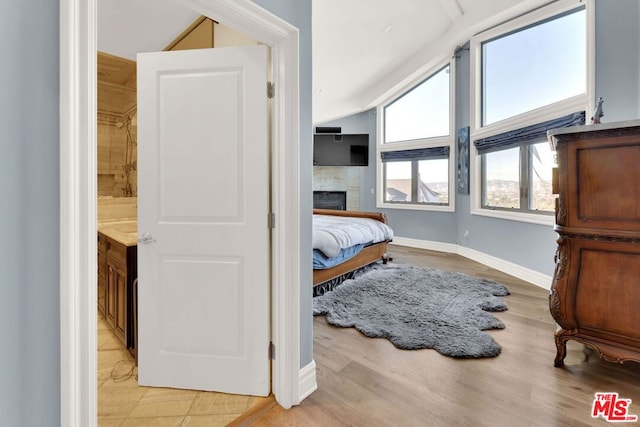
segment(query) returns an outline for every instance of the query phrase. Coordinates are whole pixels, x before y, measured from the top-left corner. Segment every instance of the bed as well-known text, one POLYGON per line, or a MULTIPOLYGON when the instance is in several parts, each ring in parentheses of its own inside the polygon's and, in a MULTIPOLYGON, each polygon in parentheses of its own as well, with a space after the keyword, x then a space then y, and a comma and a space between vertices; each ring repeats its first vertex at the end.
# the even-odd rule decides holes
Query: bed
POLYGON ((387 243, 393 239, 393 231, 388 227, 386 216, 382 213, 373 212, 314 209, 313 229, 314 262, 313 279, 314 293, 319 286, 344 276, 358 269, 377 261, 388 262, 390 258, 387 253, 387 243), (335 255, 336 249, 334 241, 327 250, 326 241, 329 234, 339 240, 340 254, 335 255), (346 223, 356 222, 356 228, 353 232, 346 223), (374 233, 373 239, 369 239, 365 235, 370 231, 374 233), (317 261, 319 257, 326 265, 320 266, 317 261))

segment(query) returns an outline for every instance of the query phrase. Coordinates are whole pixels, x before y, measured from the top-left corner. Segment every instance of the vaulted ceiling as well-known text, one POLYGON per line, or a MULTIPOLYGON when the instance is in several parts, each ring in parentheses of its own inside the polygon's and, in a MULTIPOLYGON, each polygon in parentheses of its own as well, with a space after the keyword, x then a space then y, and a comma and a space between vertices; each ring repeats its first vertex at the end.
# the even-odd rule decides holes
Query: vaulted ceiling
MULTIPOLYGON (((452 56, 456 46, 464 43, 476 33, 550 2, 545 0, 313 0, 313 122, 318 123, 352 114, 373 107, 426 72, 448 56, 452 56)), ((197 14, 166 0, 100 0, 98 4, 98 50, 134 60, 136 52, 161 50, 197 18, 197 14)))

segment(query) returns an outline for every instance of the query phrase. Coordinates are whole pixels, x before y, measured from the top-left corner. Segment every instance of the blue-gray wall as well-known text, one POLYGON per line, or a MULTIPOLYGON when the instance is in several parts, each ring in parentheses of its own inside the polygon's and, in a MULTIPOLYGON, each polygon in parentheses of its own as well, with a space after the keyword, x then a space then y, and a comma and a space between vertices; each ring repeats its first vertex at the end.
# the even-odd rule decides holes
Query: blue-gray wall
POLYGON ((374 108, 351 116, 319 124, 319 126, 336 126, 342 128, 342 133, 366 133, 370 134, 369 145, 369 166, 357 168, 361 170, 360 183, 360 210, 371 211, 381 211, 386 213, 390 225, 394 230, 396 236, 451 243, 455 243, 456 224, 454 215, 450 213, 424 213, 410 210, 388 209, 380 209, 376 207, 376 195, 370 191, 376 189, 376 157, 377 113, 374 108))
MULTIPOLYGON (((551 276, 554 268, 553 258, 556 247, 556 235, 552 227, 475 215, 470 215, 470 195, 456 194, 456 213, 440 213, 409 210, 379 209, 375 207, 375 201, 369 193, 366 204, 361 204, 361 209, 379 210, 385 212, 396 235, 415 239, 458 244, 551 276)), ((602 96, 605 100, 603 121, 608 122, 640 118, 640 3, 636 0, 597 0, 596 6, 596 97, 602 96)), ((461 51, 456 64, 456 130, 470 125, 470 66, 469 51, 461 51)), ((329 126, 343 126, 343 132, 368 132, 371 136, 371 150, 375 152, 375 112, 369 111, 322 124, 329 126)), ((361 184, 361 194, 375 187, 375 162, 370 164, 361 184)))
MULTIPOLYGON (((59 149, 58 95, 59 65, 59 5, 57 1, 24 0, 4 3, 0 17, 0 33, 5 41, 0 48, 4 66, 0 75, 0 149, 0 335, 2 342, 0 349, 0 414, 4 426, 58 426, 60 413, 59 333, 59 149)), ((468 216, 468 197, 457 196, 457 214, 422 214, 415 212, 392 212, 394 225, 405 236, 404 222, 409 223, 410 237, 454 243, 459 242, 479 250, 549 274, 553 268, 548 254, 553 252, 553 239, 546 228, 519 223, 468 216), (516 257, 506 246, 515 234, 523 238, 516 257), (468 244, 461 241, 460 232, 468 225, 470 232, 468 244), (529 262, 528 257, 539 259, 529 262)), ((597 95, 605 98, 605 122, 639 117, 639 48, 638 23, 640 16, 637 0, 597 0, 597 95)), ((257 3, 300 28, 301 199, 302 253, 310 252, 312 145, 311 106, 311 0, 256 0, 257 3)), ((311 282, 311 262, 301 256, 301 367, 312 359, 311 282)), ((457 128, 468 123, 468 110, 465 118, 457 114, 457 128)))
MULTIPOLYGON (((470 214, 470 195, 456 194, 456 234, 454 238, 458 244, 551 276, 554 268, 553 259, 556 247, 556 234, 551 226, 540 225, 494 218, 470 214)), ((460 57, 456 63, 456 130, 470 125, 470 85, 471 71, 469 50, 460 51, 460 57)))
POLYGON ((341 132, 345 134, 369 134, 369 155, 368 166, 364 167, 362 166, 352 167, 360 172, 360 181, 359 210, 368 211, 375 210, 376 206, 375 194, 376 160, 376 110, 372 109, 358 114, 353 115, 334 121, 323 123, 322 126, 337 126, 342 128, 341 132))
POLYGON ((3 2, 0 20, 2 70, 0 74, 0 237, 0 408, 1 424, 9 426, 33 426, 56 425, 60 417, 59 300, 59 148, 59 98, 58 1, 27 0, 18 2, 3 2))
MULTIPOLYGON (((0 415, 2 426, 59 426, 60 414, 59 211, 59 1, 46 0, 3 1, 0 23, 2 70, 0 74, 0 218, 0 370, 0 415)), ((300 111, 301 139, 300 160, 302 165, 311 165, 311 0, 256 0, 259 4, 300 29, 300 111)), ((301 366, 312 360, 311 261, 302 256, 300 283, 302 289, 301 366)), ((303 254, 311 251, 311 166, 301 168, 301 217, 303 254)))
POLYGON ((622 120, 636 119, 640 117, 640 2, 636 0, 596 0, 596 84, 595 97, 603 97, 604 101, 603 105, 604 115, 602 122, 610 122, 622 120))

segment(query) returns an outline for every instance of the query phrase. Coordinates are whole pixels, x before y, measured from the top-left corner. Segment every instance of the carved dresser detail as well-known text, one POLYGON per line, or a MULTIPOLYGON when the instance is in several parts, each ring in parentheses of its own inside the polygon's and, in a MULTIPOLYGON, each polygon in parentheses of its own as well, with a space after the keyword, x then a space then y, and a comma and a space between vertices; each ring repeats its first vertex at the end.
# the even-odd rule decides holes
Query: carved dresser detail
POLYGON ((557 155, 558 167, 554 174, 553 190, 559 195, 556 206, 556 224, 554 229, 559 235, 555 259, 556 265, 549 300, 551 314, 559 327, 555 334, 557 352, 554 364, 558 368, 564 365, 567 340, 576 340, 597 351, 602 359, 614 362, 640 361, 640 120, 556 129, 548 132, 549 140, 557 155))

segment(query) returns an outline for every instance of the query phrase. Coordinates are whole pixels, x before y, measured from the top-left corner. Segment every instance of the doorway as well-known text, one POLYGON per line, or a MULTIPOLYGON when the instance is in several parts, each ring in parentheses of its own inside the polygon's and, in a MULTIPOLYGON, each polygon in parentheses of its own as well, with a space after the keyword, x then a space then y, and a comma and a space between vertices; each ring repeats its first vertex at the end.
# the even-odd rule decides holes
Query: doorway
MULTIPOLYGON (((122 351, 115 340, 103 340, 112 331, 98 327, 98 423, 119 419, 135 423, 148 418, 223 423, 244 412, 256 400, 247 395, 269 395, 269 360, 265 357, 269 342, 269 231, 265 225, 270 191, 267 113, 267 48, 249 40, 229 39, 230 30, 207 19, 197 18, 186 34, 177 37, 188 49, 164 48, 173 52, 142 53, 135 56, 136 34, 126 38, 126 45, 112 46, 112 55, 134 51, 114 64, 102 53, 98 58, 98 115, 116 114, 137 98, 137 107, 124 109, 127 116, 137 117, 138 133, 130 132, 138 151, 126 156, 124 126, 98 119, 98 192, 109 196, 98 199, 98 236, 113 242, 98 246, 99 273, 106 271, 107 308, 98 304, 130 350, 135 351, 138 368, 134 367, 132 356, 122 351), (107 186, 100 176, 131 170, 130 185, 107 186), (118 201, 117 207, 137 204, 137 214, 121 209, 110 213, 105 202, 118 201), (120 247, 127 245, 127 258, 137 255, 139 268, 121 259, 120 247), (152 232, 153 243, 135 243, 136 236, 152 232), (119 81, 132 82, 133 91, 119 92, 119 81), (121 235, 122 226, 133 223, 132 233, 121 235), (104 82, 116 70, 125 77, 104 82), (229 394, 181 390, 177 389, 218 390, 229 394), (136 337, 146 346, 138 348, 136 337), (135 286, 136 269, 140 282, 135 286), (241 137, 235 134, 242 125, 241 137)), ((102 46, 109 46, 105 28, 118 28, 106 17, 120 17, 124 11, 103 11, 104 2, 99 11, 102 46)), ((98 326, 105 326, 101 315, 98 326)), ((183 28, 172 30, 177 35, 183 28)))
MULTIPOLYGON (((96 288, 85 285, 97 281, 95 237, 96 231, 95 98, 96 71, 95 67, 96 45, 96 24, 94 20, 97 0, 62 0, 60 25, 61 101, 60 139, 61 183, 61 251, 61 424, 71 426, 88 426, 96 423, 96 309, 96 288)), ((275 214, 275 227, 273 235, 272 294, 272 338, 279 355, 273 363, 273 392, 279 404, 286 408, 299 403, 300 349, 299 259, 300 253, 298 166, 299 127, 298 98, 298 33, 296 28, 251 2, 239 2, 231 0, 210 0, 194 3, 187 0, 179 0, 182 4, 205 16, 210 16, 272 47, 275 87, 273 133, 273 210, 275 214)))

